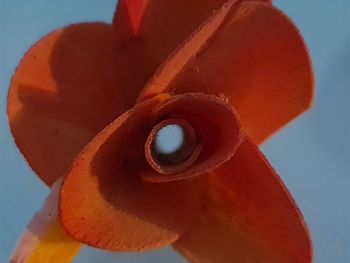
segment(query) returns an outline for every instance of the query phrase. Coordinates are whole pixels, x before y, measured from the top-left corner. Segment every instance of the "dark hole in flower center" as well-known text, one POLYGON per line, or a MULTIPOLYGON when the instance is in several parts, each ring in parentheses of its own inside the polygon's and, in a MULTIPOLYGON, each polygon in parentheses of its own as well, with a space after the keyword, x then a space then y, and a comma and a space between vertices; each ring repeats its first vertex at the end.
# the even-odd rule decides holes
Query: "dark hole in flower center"
POLYGON ((143 179, 152 182, 162 182, 171 180, 178 177, 174 176, 169 177, 168 175, 178 174, 185 171, 187 169, 196 161, 201 151, 202 146, 194 128, 187 120, 179 119, 166 119, 154 126, 147 139, 145 145, 145 155, 148 163, 154 170, 158 172, 158 176, 152 172, 149 176, 147 174, 143 174, 143 179))
POLYGON ((190 123, 185 120, 179 119, 166 119, 155 126, 152 130, 145 144, 145 152, 148 163, 157 171, 161 174, 174 174, 183 171, 194 163, 199 155, 202 146, 198 143, 198 139, 195 130, 190 123))
POLYGON ((189 157, 193 150, 192 146, 188 144, 188 135, 184 129, 180 125, 176 124, 170 124, 163 127, 159 130, 153 143, 152 148, 153 155, 159 163, 170 165, 175 165, 185 161, 189 157))

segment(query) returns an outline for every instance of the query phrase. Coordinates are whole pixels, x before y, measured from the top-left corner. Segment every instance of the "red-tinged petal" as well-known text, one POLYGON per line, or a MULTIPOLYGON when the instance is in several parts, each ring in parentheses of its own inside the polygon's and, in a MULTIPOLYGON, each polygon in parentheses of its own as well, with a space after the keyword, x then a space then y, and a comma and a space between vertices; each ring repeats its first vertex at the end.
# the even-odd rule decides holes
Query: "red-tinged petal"
POLYGON ((191 229, 187 232, 175 243, 175 247, 192 262, 211 263, 241 262, 248 263, 258 262, 271 263, 278 263, 282 262, 289 263, 310 263, 312 256, 310 237, 299 210, 285 187, 276 173, 259 150, 249 139, 245 139, 231 160, 227 162, 210 174, 208 184, 209 189, 205 206, 191 229))
POLYGON ((144 68, 138 65, 148 64, 148 60, 134 47, 130 49, 119 45, 112 26, 101 23, 85 23, 70 26, 54 31, 39 41, 27 52, 17 68, 10 87, 8 98, 8 115, 11 128, 17 144, 32 168, 46 184, 50 185, 65 172, 79 151, 101 130, 113 120, 132 106, 138 93, 150 75, 144 68))
POLYGON ((210 94, 221 95, 228 97, 240 116, 242 125, 256 143, 260 143, 269 136, 302 112, 309 108, 313 93, 313 79, 310 60, 304 43, 297 29, 287 17, 280 11, 268 4, 257 2, 245 1, 238 6, 229 0, 226 5, 207 20, 196 33, 186 40, 180 48, 162 65, 143 91, 139 99, 149 97, 161 92, 172 92, 176 94, 188 92, 206 92, 210 94))
POLYGON ((60 202, 60 219, 67 232, 76 239, 91 246, 117 251, 138 251, 152 249, 166 246, 178 239, 190 225, 202 204, 207 180, 206 176, 193 179, 162 183, 155 183, 143 182, 139 173, 149 166, 144 155, 144 144, 152 127, 154 118, 152 112, 154 107, 163 101, 169 99, 169 95, 160 95, 137 105, 114 121, 92 140, 76 159, 65 180, 61 191, 60 202))

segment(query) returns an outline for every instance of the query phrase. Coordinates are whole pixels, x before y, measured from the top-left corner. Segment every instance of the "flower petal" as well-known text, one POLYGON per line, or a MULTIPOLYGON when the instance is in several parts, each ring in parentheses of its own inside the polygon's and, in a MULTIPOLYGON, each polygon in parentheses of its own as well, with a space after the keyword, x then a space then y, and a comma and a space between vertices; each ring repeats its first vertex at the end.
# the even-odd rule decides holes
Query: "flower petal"
POLYGON ((118 118, 94 138, 84 149, 74 163, 65 180, 62 189, 60 199, 60 219, 67 232, 76 239, 91 246, 117 251, 139 251, 163 247, 173 242, 188 229, 202 203, 207 181, 206 176, 194 179, 163 183, 154 183, 144 182, 140 176, 140 171, 149 166, 144 155, 144 144, 151 129, 152 109, 161 102, 168 99, 169 95, 159 95, 136 106, 118 118))
POLYGON ((310 60, 306 48, 298 31, 289 19, 280 11, 268 4, 257 2, 244 1, 238 7, 229 0, 226 5, 207 20, 196 33, 186 40, 180 48, 162 65, 143 91, 139 99, 146 98, 158 93, 171 91, 175 93, 196 92, 205 92, 212 94, 226 96, 234 106, 240 117, 242 125, 256 143, 260 143, 296 116, 309 108, 313 93, 313 79, 310 60))
POLYGON ((209 189, 206 204, 192 228, 187 232, 175 243, 175 247, 191 261, 204 263, 215 262, 264 262, 268 263, 293 262, 311 262, 312 255, 310 238, 302 217, 292 198, 276 173, 259 150, 249 139, 245 139, 232 159, 210 174, 208 184, 209 189))
POLYGON ((128 48, 120 47, 112 26, 101 23, 83 23, 69 26, 52 32, 37 43, 25 54, 16 71, 11 84, 8 97, 8 115, 11 128, 17 144, 32 168, 46 184, 50 185, 65 172, 79 151, 104 127, 134 104, 137 94, 151 74, 144 70, 131 67, 141 64, 142 58, 136 47, 128 48))

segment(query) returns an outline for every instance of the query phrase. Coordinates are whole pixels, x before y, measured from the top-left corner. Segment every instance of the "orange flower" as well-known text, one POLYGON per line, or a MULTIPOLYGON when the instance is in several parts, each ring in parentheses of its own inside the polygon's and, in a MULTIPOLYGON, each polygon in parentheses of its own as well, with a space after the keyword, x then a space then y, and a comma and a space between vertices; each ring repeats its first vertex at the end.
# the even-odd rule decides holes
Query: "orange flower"
POLYGON ((8 98, 8 114, 11 128, 17 144, 33 169, 49 187, 57 181, 45 207, 31 223, 42 222, 38 229, 24 235, 13 257, 13 262, 67 262, 73 258, 81 243, 114 251, 142 251, 172 245, 192 262, 311 262, 312 252, 309 234, 299 210, 278 176, 256 146, 310 106, 313 93, 312 71, 306 48, 298 31, 288 18, 268 1, 208 0, 202 1, 119 0, 113 25, 98 23, 84 23, 69 26, 51 33, 42 39, 27 52, 17 69, 12 81, 8 98), (173 155, 159 151, 155 142, 160 130, 172 124, 178 125, 184 133, 184 144, 173 155), (65 175, 62 186, 59 178, 65 175))

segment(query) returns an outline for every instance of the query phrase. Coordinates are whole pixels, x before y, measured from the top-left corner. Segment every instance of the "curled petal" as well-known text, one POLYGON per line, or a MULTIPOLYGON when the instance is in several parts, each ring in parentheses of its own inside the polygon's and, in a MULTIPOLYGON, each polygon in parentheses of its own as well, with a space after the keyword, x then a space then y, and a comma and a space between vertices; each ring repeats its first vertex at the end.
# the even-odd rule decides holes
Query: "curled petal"
POLYGON ((119 251, 136 251, 162 247, 175 241, 186 231, 202 205, 207 178, 205 172, 216 167, 231 157, 240 144, 241 134, 236 114, 230 105, 224 100, 203 94, 185 94, 172 97, 166 94, 161 94, 137 105, 110 124, 91 141, 75 161, 65 180, 61 193, 60 218, 68 233, 81 242, 94 246, 119 251), (164 166, 163 159, 157 159, 152 148, 155 131, 169 123, 178 123, 190 131, 188 143, 196 149, 198 142, 200 146, 199 151, 181 151, 179 156, 172 156, 170 161, 177 161, 173 164, 164 166), (151 163, 150 158, 158 164, 151 163), (195 160, 190 158, 195 154, 195 160), (203 174, 195 178, 192 176, 203 174))
POLYGON ((144 155, 144 144, 154 124, 153 109, 162 102, 169 99, 169 95, 160 95, 137 105, 114 121, 93 139, 84 149, 75 161, 65 180, 61 191, 60 202, 60 219, 67 232, 76 239, 91 246, 117 251, 139 251, 163 247, 177 240, 190 225, 202 203, 202 199, 206 186, 206 176, 190 180, 184 180, 159 184, 151 183, 143 181, 140 176, 141 172, 149 167, 144 155))
POLYGON ((311 244, 309 234, 299 210, 285 187, 278 176, 258 149, 247 137, 242 143, 234 156, 227 162, 217 169, 210 173, 208 184, 209 188, 205 205, 191 229, 187 232, 175 243, 175 247, 192 262, 210 263, 251 262, 278 263, 282 262, 291 263, 297 262, 310 263, 312 256, 311 244))
MULTIPOLYGON (((152 131, 146 144, 146 155, 149 162, 159 174, 156 174, 151 170, 142 175, 145 180, 154 182, 159 181, 167 181, 193 177, 204 173, 217 167, 230 158, 235 152, 241 141, 241 131, 238 118, 233 108, 226 100, 213 96, 206 95, 198 93, 188 93, 186 94, 178 95, 157 105, 153 111, 154 118, 157 120, 170 119, 172 122, 184 127, 185 133, 189 135, 186 145, 192 150, 191 154, 188 153, 188 147, 174 157, 186 160, 178 163, 180 164, 165 165, 161 162, 157 162, 154 152, 152 148, 152 143, 156 137, 156 133, 152 131)), ((155 129, 156 131, 168 124, 168 120, 160 123, 155 129)))
POLYGON ((223 95, 227 97, 239 114, 243 127, 256 143, 260 143, 269 136, 302 112, 309 108, 313 94, 313 79, 310 60, 304 43, 297 29, 283 13, 270 5, 262 2, 244 1, 237 5, 235 1, 228 1, 225 5, 211 16, 200 28, 181 45, 159 69, 140 95, 139 100, 150 97, 161 92, 172 92, 176 94, 190 92, 204 92, 218 96, 223 95))
MULTIPOLYGON (((155 177, 153 172, 150 177, 144 176, 144 180, 154 181, 163 179, 167 181, 172 179, 174 180, 173 174, 181 172, 193 165, 196 161, 202 149, 202 144, 197 136, 196 132, 191 124, 187 121, 183 119, 167 119, 162 121, 153 128, 148 137, 145 146, 145 152, 147 160, 151 167, 160 174, 169 175, 172 176, 155 177), (161 130, 170 125, 176 125, 183 131, 183 141, 180 146, 179 149, 172 153, 164 153, 160 152, 156 144, 157 138, 161 130)), ((175 178, 180 179, 177 175, 175 178)))

